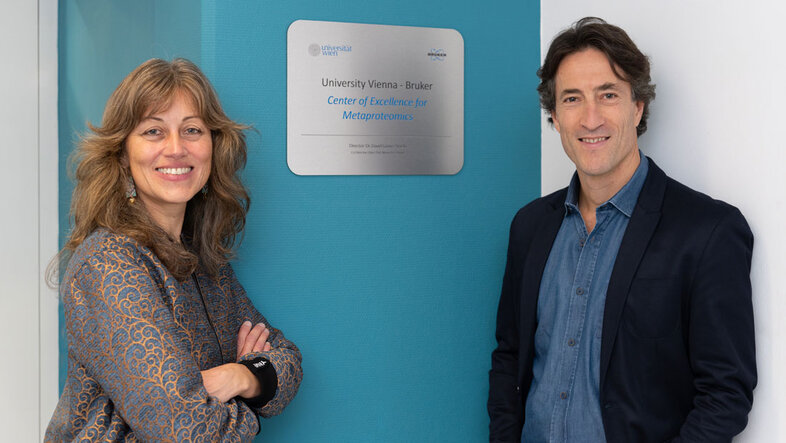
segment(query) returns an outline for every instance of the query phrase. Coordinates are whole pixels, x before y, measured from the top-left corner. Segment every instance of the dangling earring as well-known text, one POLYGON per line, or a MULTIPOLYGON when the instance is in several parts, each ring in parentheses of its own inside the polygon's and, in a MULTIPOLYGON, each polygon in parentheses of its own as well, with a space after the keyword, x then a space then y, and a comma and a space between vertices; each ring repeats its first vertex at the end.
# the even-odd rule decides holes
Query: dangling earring
POLYGON ((137 193, 136 191, 134 182, 132 177, 129 177, 127 185, 127 189, 125 193, 125 196, 130 204, 134 204, 137 193))
POLYGON ((201 191, 203 198, 206 198, 207 196, 208 190, 208 186, 206 183, 201 190, 201 191))

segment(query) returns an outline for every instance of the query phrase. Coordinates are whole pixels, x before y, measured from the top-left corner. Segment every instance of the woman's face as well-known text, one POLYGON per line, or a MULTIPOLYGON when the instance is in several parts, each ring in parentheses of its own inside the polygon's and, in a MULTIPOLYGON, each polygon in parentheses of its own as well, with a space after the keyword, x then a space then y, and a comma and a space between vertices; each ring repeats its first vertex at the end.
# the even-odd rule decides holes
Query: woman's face
POLYGON ((154 219, 160 222, 159 217, 184 216, 186 204, 207 182, 211 168, 212 146, 212 135, 191 101, 187 96, 179 93, 172 100, 168 109, 154 114, 146 115, 126 139, 126 154, 131 173, 134 180, 138 197, 154 219))

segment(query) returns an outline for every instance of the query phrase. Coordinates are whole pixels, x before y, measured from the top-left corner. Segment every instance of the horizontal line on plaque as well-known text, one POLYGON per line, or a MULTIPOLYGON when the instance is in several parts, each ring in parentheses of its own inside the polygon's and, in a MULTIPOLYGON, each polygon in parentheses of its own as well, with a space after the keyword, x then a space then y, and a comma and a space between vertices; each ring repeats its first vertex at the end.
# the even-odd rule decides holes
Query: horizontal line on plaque
POLYGON ((371 137, 369 136, 378 137, 423 137, 446 138, 450 138, 453 136, 447 135, 423 135, 401 134, 299 134, 302 136, 356 136, 371 137))

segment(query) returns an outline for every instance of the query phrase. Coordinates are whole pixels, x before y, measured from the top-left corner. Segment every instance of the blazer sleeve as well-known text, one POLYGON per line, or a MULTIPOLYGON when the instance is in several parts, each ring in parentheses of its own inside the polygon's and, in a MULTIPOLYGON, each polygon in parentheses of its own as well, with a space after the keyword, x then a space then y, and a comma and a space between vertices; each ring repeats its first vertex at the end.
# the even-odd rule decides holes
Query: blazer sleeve
POLYGON ((689 352, 696 392, 692 409, 682 427, 677 442, 731 441, 732 437, 742 431, 747 423, 747 416, 752 406, 753 392, 757 379, 755 356, 754 326, 750 277, 753 236, 742 214, 735 208, 724 216, 715 227, 703 252, 691 287, 689 330, 689 352))
POLYGON ((268 351, 249 353, 241 356, 240 361, 251 360, 261 356, 269 361, 275 369, 277 381, 276 392, 273 398, 261 408, 255 408, 255 411, 264 417, 279 415, 295 396, 302 380, 301 353, 294 343, 286 339, 281 331, 271 326, 267 319, 257 310, 249 299, 244 289, 237 279, 230 266, 230 283, 238 317, 236 325, 248 320, 253 324, 264 323, 270 331, 270 335, 268 339, 272 349, 268 351))
POLYGON ((71 280, 64 302, 69 305, 67 320, 69 349, 97 381, 117 411, 140 441, 247 441, 252 439, 260 428, 256 416, 243 402, 233 400, 223 403, 209 396, 203 385, 199 368, 183 342, 178 340, 172 332, 178 327, 171 312, 161 298, 158 288, 145 267, 139 264, 129 252, 115 250, 95 254, 84 262, 71 280))
POLYGON ((498 347, 492 352, 492 363, 489 375, 489 395, 487 406, 490 419, 489 434, 491 442, 520 441, 524 418, 520 388, 518 384, 519 352, 519 332, 518 317, 520 301, 521 264, 517 258, 521 256, 522 252, 516 240, 516 217, 512 223, 508 248, 506 265, 498 309, 495 335, 498 347))

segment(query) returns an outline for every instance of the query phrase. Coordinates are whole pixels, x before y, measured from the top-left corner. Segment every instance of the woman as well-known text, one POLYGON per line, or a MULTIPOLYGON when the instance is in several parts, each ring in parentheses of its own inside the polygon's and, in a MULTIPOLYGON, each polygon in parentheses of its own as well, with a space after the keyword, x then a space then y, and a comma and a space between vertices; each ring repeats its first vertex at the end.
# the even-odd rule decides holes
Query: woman
POLYGON ((103 441, 249 441, 259 430, 258 416, 278 415, 295 395, 302 376, 299 351, 253 307, 228 262, 237 237, 243 230, 249 199, 238 175, 246 161, 245 127, 227 118, 209 81, 195 64, 181 58, 168 62, 154 58, 140 65, 124 79, 108 100, 102 123, 82 140, 77 153, 76 184, 70 209, 75 222, 64 251, 68 264, 61 286, 67 328, 69 369, 66 385, 46 433, 46 441, 98 440, 103 441))

